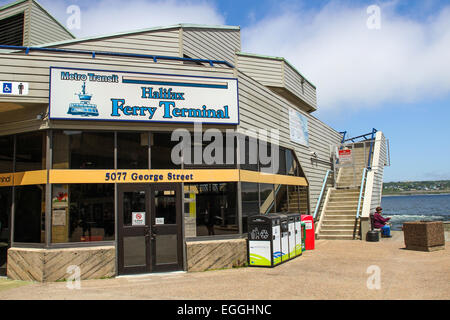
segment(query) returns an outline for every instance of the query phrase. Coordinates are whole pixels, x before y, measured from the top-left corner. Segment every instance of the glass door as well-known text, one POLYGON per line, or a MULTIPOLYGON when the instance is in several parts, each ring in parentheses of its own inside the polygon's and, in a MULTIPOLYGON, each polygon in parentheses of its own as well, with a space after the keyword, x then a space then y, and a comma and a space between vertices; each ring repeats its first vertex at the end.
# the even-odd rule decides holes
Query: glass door
POLYGON ((118 185, 118 196, 119 203, 118 212, 119 233, 118 238, 119 253, 118 255, 119 275, 157 272, 164 272, 182 270, 183 264, 181 210, 181 185, 177 184, 169 185, 118 185))
POLYGON ((118 209, 119 235, 118 239, 119 251, 118 263, 119 269, 119 274, 132 274, 147 273, 151 272, 151 265, 150 240, 151 236, 150 227, 151 215, 150 208, 150 190, 148 186, 144 185, 124 185, 119 186, 118 195, 119 205, 118 209))
POLYGON ((182 270, 182 251, 181 208, 181 185, 177 184, 171 185, 152 185, 151 189, 152 199, 152 226, 151 230, 152 260, 152 270, 155 272, 162 272, 182 270))

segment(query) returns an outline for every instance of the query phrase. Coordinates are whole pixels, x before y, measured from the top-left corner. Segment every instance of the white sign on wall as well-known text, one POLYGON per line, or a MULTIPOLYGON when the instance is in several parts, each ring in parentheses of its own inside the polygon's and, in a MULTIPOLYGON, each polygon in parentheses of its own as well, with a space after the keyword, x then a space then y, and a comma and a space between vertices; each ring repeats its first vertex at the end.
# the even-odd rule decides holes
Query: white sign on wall
POLYGON ((17 96, 24 95, 28 95, 29 91, 29 84, 25 82, 16 82, 0 81, 0 95, 19 95, 17 96))
POLYGON ((134 121, 153 122, 192 123, 196 122, 220 124, 239 124, 238 91, 238 83, 236 78, 216 78, 140 73, 131 73, 111 71, 103 71, 79 69, 70 69, 50 67, 50 119, 86 120, 134 121))
POLYGON ((132 226, 140 226, 145 225, 145 219, 146 213, 144 212, 132 212, 132 226))
POLYGON ((309 146, 308 120, 306 117, 299 112, 291 108, 289 110, 289 117, 290 137, 291 141, 305 146, 309 146))

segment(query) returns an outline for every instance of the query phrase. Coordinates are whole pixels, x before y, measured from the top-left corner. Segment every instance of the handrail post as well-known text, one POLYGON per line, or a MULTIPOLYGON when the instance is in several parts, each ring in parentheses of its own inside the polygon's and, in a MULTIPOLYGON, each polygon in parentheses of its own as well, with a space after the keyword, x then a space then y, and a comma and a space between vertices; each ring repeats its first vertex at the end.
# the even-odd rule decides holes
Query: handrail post
POLYGON ((356 219, 359 219, 361 206, 362 194, 364 186, 367 170, 367 168, 364 168, 363 171, 361 182, 359 197, 357 211, 356 219))
POLYGON ((315 210, 313 215, 313 219, 315 219, 317 215, 324 192, 328 178, 329 174, 333 171, 331 170, 327 170, 326 175, 325 175, 321 191, 318 199, 316 205, 315 210))
POLYGON ((371 167, 372 153, 374 143, 375 135, 377 131, 374 127, 372 131, 372 132, 370 148, 369 153, 369 158, 367 166, 368 169, 370 170, 372 166, 371 167))

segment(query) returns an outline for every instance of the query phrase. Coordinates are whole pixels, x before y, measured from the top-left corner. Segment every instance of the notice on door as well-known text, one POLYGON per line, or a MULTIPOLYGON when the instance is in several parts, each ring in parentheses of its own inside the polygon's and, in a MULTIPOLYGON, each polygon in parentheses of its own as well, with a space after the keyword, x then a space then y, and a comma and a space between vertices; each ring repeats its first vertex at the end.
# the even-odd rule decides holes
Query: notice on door
POLYGON ((144 212, 133 212, 132 215, 132 226, 141 226, 145 225, 145 217, 146 213, 144 212))

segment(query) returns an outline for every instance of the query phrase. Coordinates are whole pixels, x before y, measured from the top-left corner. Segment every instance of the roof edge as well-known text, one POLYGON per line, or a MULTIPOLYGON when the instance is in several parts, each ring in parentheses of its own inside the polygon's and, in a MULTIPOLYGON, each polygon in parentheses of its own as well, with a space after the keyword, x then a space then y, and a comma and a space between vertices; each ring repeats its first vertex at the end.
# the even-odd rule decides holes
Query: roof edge
POLYGON ((240 26, 232 26, 210 25, 188 24, 176 24, 174 25, 164 26, 160 26, 135 30, 116 33, 101 35, 94 36, 90 37, 78 38, 49 43, 38 45, 41 47, 46 47, 62 45, 81 42, 110 38, 129 35, 137 34, 147 32, 167 30, 174 29, 187 29, 191 28, 202 29, 217 29, 236 30, 240 30, 240 26))
POLYGON ((272 60, 276 60, 285 62, 288 66, 289 66, 306 81, 317 90, 317 87, 310 81, 300 72, 299 73, 298 69, 294 66, 287 60, 283 57, 270 56, 266 55, 257 54, 241 52, 236 52, 236 55, 247 56, 252 57, 265 59, 272 60))

